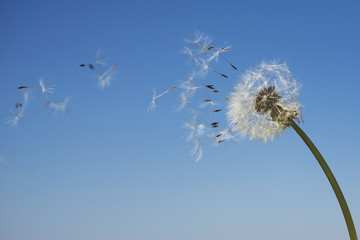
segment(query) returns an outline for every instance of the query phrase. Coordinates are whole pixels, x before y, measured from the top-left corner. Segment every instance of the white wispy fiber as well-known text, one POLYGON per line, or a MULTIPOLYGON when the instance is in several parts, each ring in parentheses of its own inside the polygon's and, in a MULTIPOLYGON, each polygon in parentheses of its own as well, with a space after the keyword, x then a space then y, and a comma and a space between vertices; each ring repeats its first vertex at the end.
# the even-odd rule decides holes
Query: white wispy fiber
POLYGON ((117 65, 118 64, 114 64, 106 70, 101 74, 98 77, 98 83, 100 87, 100 88, 104 89, 105 87, 109 86, 113 76, 114 71, 113 70, 117 65))
POLYGON ((227 112, 227 116, 234 130, 242 136, 247 136, 251 139, 258 139, 264 142, 270 141, 282 133, 285 128, 289 126, 289 121, 293 119, 299 120, 301 117, 300 103, 296 99, 299 93, 299 86, 285 63, 269 62, 263 62, 253 69, 247 71, 242 75, 240 81, 234 86, 235 90, 230 94, 227 112))
POLYGON ((195 157, 195 161, 197 162, 198 161, 202 158, 203 153, 203 149, 198 139, 194 142, 194 146, 191 152, 191 155, 195 157))
POLYGON ((63 102, 58 103, 50 102, 49 101, 45 102, 45 105, 55 110, 56 112, 61 113, 65 112, 68 106, 69 100, 71 100, 67 97, 68 98, 65 98, 63 102))
POLYGON ((41 93, 45 95, 46 97, 48 93, 49 94, 50 94, 54 92, 54 88, 50 86, 48 86, 48 84, 42 77, 39 81, 39 82, 41 93))
POLYGON ((7 119, 7 124, 12 125, 10 126, 16 127, 18 124, 19 120, 23 118, 24 116, 24 114, 25 106, 22 106, 22 105, 18 107, 17 106, 16 111, 12 111, 10 112, 14 115, 13 116, 7 119))

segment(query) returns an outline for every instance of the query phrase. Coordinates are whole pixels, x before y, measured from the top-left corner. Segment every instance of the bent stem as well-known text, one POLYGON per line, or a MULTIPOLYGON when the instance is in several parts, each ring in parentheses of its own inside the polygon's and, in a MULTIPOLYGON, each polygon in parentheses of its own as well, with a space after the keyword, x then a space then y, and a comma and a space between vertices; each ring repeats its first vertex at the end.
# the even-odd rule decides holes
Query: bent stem
POLYGON ((302 130, 292 119, 290 123, 290 124, 303 140, 309 148, 317 160, 323 170, 331 185, 333 189, 339 203, 345 219, 350 237, 351 240, 358 240, 357 236, 353 221, 347 204, 339 185, 338 184, 333 174, 325 160, 320 153, 316 147, 310 139, 302 130))

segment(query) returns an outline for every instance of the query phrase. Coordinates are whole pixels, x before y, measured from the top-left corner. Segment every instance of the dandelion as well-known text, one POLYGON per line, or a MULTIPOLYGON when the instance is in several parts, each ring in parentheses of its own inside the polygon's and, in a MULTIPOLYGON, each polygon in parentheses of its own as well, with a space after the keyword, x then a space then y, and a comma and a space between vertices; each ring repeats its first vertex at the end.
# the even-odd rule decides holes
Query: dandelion
MULTIPOLYGON (((351 240, 357 240, 356 232, 349 209, 341 190, 335 178, 326 162, 316 147, 298 125, 302 120, 301 105, 297 99, 299 94, 300 86, 285 63, 264 61, 256 67, 245 72, 241 77, 240 81, 235 85, 234 90, 228 97, 222 99, 227 101, 227 117, 230 123, 225 129, 221 129, 223 123, 218 119, 214 120, 199 121, 197 113, 184 127, 190 130, 186 141, 193 141, 194 145, 191 154, 199 161, 203 154, 203 148, 200 139, 203 135, 212 137, 215 146, 229 140, 235 140, 239 136, 255 139, 265 142, 270 141, 278 137, 288 128, 293 128, 308 146, 322 168, 332 187, 339 203, 345 219, 351 240)), ((215 88, 213 84, 201 82, 194 84, 194 77, 199 77, 202 81, 210 70, 225 78, 229 76, 214 69, 211 64, 221 58, 227 62, 234 70, 238 69, 222 54, 229 51, 230 47, 219 48, 211 44, 212 40, 207 35, 197 32, 193 40, 186 40, 191 45, 184 48, 182 52, 190 57, 195 65, 196 72, 179 87, 184 90, 181 94, 183 101, 182 108, 199 89, 209 89, 208 94, 213 93, 221 96, 220 89, 215 88)), ((201 98, 199 108, 215 105, 218 101, 213 100, 212 95, 201 98)), ((215 114, 219 118, 224 109, 217 107, 207 110, 207 116, 215 114)), ((158 96, 154 93, 153 104, 158 96)))
MULTIPOLYGON (((300 103, 296 100, 299 90, 299 86, 292 75, 286 64, 273 62, 269 63, 264 62, 251 71, 247 71, 241 78, 241 80, 235 87, 235 91, 230 95, 227 114, 232 126, 231 131, 235 130, 242 136, 249 136, 250 139, 258 139, 264 141, 272 140, 283 132, 286 128, 291 127, 297 132, 309 148, 323 170, 331 185, 342 210, 351 240, 357 240, 356 232, 349 208, 348 207, 340 187, 325 160, 311 140, 294 121, 300 122, 301 116, 300 103)), ((223 132, 215 137, 216 139, 222 136, 223 132)))
POLYGON ((228 117, 233 129, 237 130, 241 136, 247 135, 252 139, 259 139, 265 142, 273 139, 281 134, 286 127, 290 126, 290 121, 294 119, 298 121, 301 117, 300 103, 296 100, 299 90, 299 85, 295 80, 285 63, 276 65, 276 69, 271 67, 275 65, 274 63, 264 63, 252 70, 247 71, 242 75, 241 80, 235 87, 235 91, 230 94, 228 106, 228 117))

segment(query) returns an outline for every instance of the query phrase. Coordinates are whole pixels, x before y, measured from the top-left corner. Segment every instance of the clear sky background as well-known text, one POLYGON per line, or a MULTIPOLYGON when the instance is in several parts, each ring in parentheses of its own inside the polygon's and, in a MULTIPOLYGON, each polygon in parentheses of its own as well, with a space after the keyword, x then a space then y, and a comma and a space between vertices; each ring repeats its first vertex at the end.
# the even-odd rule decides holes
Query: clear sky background
POLYGON ((305 145, 292 129, 288 129, 279 139, 267 144, 244 140, 204 146, 204 157, 197 163, 190 154, 193 144, 186 142, 187 130, 182 127, 189 116, 188 111, 176 112, 180 92, 177 88, 160 98, 157 111, 146 113, 154 87, 159 93, 185 79, 191 69, 188 58, 180 53, 185 44, 184 39, 193 37, 195 31, 201 31, 213 37, 216 43, 229 43, 233 49, 225 55, 238 67, 238 72, 226 67, 222 68, 230 75, 227 80, 209 72, 209 78, 214 79, 224 92, 230 92, 242 72, 264 60, 285 61, 302 87, 299 99, 302 103, 304 123, 300 125, 315 143, 330 165, 346 197, 356 227, 360 232, 360 213, 359 102, 360 5, 359 1, 125 1, 4 1, 0 2, 0 64, 1 71, 0 92, 0 239, 8 240, 117 239, 139 240, 258 239, 348 239, 347 229, 339 206, 331 187, 317 162, 305 145), (21 85, 38 86, 40 77, 45 77, 55 89, 53 94, 42 96, 38 89, 31 89, 24 116, 15 128, 6 123, 17 102, 22 100, 22 91, 16 88, 21 85), (111 85, 103 89, 99 87, 90 69, 78 67, 80 63, 91 63, 100 48, 109 65, 117 63, 111 85), (44 101, 61 102, 67 97, 71 100, 65 114, 55 114, 54 110, 44 105, 44 101))

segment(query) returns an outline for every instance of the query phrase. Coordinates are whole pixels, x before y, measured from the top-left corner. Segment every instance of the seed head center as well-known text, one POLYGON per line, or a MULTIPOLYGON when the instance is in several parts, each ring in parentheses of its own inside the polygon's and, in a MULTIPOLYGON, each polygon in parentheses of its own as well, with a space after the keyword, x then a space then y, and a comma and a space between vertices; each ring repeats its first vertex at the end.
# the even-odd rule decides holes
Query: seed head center
POLYGON ((277 91, 276 92, 275 86, 269 86, 267 89, 265 86, 265 88, 258 92, 256 97, 255 100, 255 111, 261 114, 269 113, 274 107, 281 97, 277 91))

